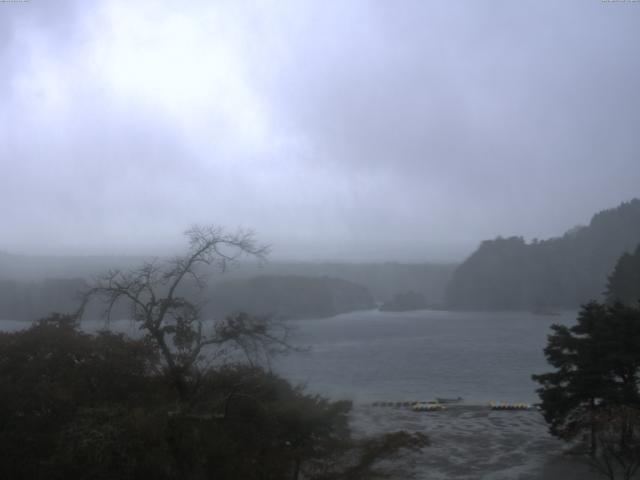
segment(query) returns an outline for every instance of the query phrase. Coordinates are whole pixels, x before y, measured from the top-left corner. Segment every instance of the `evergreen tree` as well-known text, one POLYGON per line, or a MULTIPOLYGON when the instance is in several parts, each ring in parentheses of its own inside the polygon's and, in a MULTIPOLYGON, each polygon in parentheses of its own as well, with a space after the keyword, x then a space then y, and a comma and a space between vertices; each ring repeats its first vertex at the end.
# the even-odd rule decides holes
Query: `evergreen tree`
POLYGON ((606 294, 609 303, 621 302, 628 305, 633 305, 640 301, 640 243, 633 254, 625 253, 619 259, 612 273, 608 279, 606 294))
POLYGON ((577 324, 573 326, 554 325, 544 354, 556 371, 539 375, 533 375, 533 379, 542 385, 538 391, 544 416, 550 426, 551 433, 562 438, 570 439, 585 431, 589 431, 591 438, 591 452, 595 454, 597 439, 596 435, 597 415, 603 409, 618 406, 640 407, 640 397, 638 389, 638 375, 640 367, 640 308, 626 306, 621 304, 605 305, 595 302, 583 306, 579 314, 577 324))

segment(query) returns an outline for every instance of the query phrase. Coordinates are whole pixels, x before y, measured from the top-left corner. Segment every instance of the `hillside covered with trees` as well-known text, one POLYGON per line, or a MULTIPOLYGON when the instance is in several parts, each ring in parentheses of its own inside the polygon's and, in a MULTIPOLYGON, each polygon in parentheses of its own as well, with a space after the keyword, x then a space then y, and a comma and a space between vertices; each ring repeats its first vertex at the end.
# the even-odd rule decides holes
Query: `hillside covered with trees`
POLYGON ((484 241, 474 253, 456 269, 447 289, 447 303, 449 307, 463 309, 517 309, 574 308, 590 300, 602 298, 607 278, 621 255, 635 250, 640 241, 640 200, 634 199, 615 208, 602 211, 593 216, 588 226, 573 228, 561 237, 528 243, 521 237, 499 238, 484 241))
MULTIPOLYGON (((211 285, 204 293, 202 311, 210 318, 219 318, 231 313, 243 311, 258 315, 275 315, 281 317, 326 317, 357 310, 370 309, 375 307, 374 299, 366 288, 353 282, 335 278, 276 275, 263 275, 246 279, 237 279, 211 285)), ((81 306, 81 294, 89 288, 89 283, 82 279, 58 279, 27 282, 19 282, 11 280, 0 280, 0 319, 32 321, 44 317, 52 311, 74 312, 81 306)), ((202 297, 193 281, 185 281, 180 294, 195 297, 202 297)), ((87 318, 100 318, 103 314, 103 308, 93 302, 85 308, 87 318)), ((114 318, 127 318, 130 312, 120 304, 113 310, 114 318)))
POLYGON ((397 295, 389 301, 384 303, 380 308, 381 311, 394 311, 396 312, 403 311, 422 310, 430 307, 430 306, 424 296, 418 293, 412 291, 408 291, 397 295))
POLYGON ((374 299, 366 288, 355 283, 337 278, 323 277, 318 278, 289 275, 264 275, 245 280, 238 280, 217 284, 209 294, 209 306, 211 313, 222 316, 239 311, 257 315, 275 315, 279 317, 326 317, 357 310, 370 309, 375 307, 374 299))
MULTIPOLYGON (((223 275, 219 275, 215 270, 208 272, 211 286, 232 280, 246 280, 263 275, 276 276, 331 277, 354 282, 367 288, 377 302, 386 302, 398 294, 412 290, 425 296, 430 303, 442 304, 444 300, 446 287, 457 265, 450 263, 415 263, 381 262, 373 263, 278 261, 271 261, 257 266, 255 262, 241 261, 223 275)), ((44 256, 11 254, 0 251, 0 281, 18 282, 22 286, 28 283, 32 284, 44 281, 55 282, 56 280, 83 279, 87 281, 104 271, 111 269, 128 269, 142 262, 154 260, 152 256, 44 256)))
POLYGON ((73 279, 59 278, 39 281, 23 282, 11 280, 0 280, 0 319, 32 321, 47 316, 51 311, 62 312, 76 311, 80 305, 80 293, 88 288, 88 284, 85 280, 78 278, 73 279))
POLYGON ((634 253, 625 253, 621 256, 608 280, 606 294, 608 303, 620 302, 627 305, 637 305, 640 300, 640 243, 634 253))
POLYGON ((267 319, 243 314, 230 315, 206 327, 197 301, 184 297, 180 288, 188 278, 204 289, 207 282, 200 265, 223 269, 241 255, 263 258, 267 250, 245 232, 230 234, 217 227, 195 227, 188 232, 188 253, 163 262, 151 261, 129 270, 110 270, 94 280, 85 292, 83 304, 93 299, 110 311, 123 301, 143 337, 137 340, 106 331, 91 336, 78 328, 84 310, 72 315, 53 314, 22 331, 0 334, 0 477, 15 479, 131 479, 198 480, 207 478, 328 480, 381 478, 382 461, 408 450, 419 450, 429 443, 423 434, 398 431, 372 437, 354 437, 349 424, 350 401, 333 401, 303 392, 267 369, 271 356, 293 351, 286 339, 287 329, 267 319))

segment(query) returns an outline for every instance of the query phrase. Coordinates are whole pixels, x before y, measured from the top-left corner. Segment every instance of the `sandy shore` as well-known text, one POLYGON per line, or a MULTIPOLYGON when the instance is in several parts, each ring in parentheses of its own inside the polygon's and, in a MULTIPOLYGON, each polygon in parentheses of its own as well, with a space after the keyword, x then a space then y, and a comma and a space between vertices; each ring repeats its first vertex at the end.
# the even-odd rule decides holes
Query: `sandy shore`
POLYGON ((415 475, 415 479, 462 479, 509 480, 513 479, 586 480, 603 478, 593 472, 577 457, 564 454, 567 449, 566 444, 550 436, 541 414, 537 410, 521 411, 492 411, 487 406, 473 405, 453 405, 441 412, 414 412, 408 408, 378 407, 367 405, 355 405, 351 423, 356 435, 368 435, 397 430, 418 431, 427 434, 431 443, 423 452, 406 457, 407 466, 415 475))

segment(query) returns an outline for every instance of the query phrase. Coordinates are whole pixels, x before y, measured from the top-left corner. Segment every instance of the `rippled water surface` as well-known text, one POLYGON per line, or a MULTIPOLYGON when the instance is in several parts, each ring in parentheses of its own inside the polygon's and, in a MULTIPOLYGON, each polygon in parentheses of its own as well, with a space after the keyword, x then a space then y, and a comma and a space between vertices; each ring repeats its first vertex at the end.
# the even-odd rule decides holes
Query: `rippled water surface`
MULTIPOLYGON (((471 312, 425 311, 394 313, 374 310, 350 313, 326 319, 297 320, 288 323, 294 327, 290 340, 295 346, 308 347, 306 352, 293 354, 275 361, 273 368, 291 381, 307 384, 308 390, 335 398, 348 398, 359 402, 427 400, 436 397, 462 397, 469 402, 504 401, 536 402, 535 385, 530 374, 549 370, 543 355, 550 324, 555 323, 569 324, 575 322, 575 312, 566 312, 556 316, 542 316, 524 312, 471 312)), ((111 323, 113 329, 137 336, 140 331, 127 320, 111 323)), ((7 330, 23 329, 29 323, 0 320, 0 328, 7 330)), ((83 322, 83 329, 94 331, 104 327, 104 322, 83 322)))
POLYGON ((398 313, 363 311, 337 316, 332 318, 291 322, 295 327, 291 339, 296 345, 310 347, 308 352, 294 354, 277 361, 275 369, 292 381, 306 383, 309 390, 336 398, 350 398, 359 402, 415 400, 427 400, 436 397, 462 397, 469 402, 504 401, 536 402, 536 385, 531 379, 531 373, 541 373, 549 369, 544 358, 543 351, 551 323, 569 324, 575 322, 575 312, 565 312, 557 316, 542 316, 524 312, 469 312, 425 311, 398 313))

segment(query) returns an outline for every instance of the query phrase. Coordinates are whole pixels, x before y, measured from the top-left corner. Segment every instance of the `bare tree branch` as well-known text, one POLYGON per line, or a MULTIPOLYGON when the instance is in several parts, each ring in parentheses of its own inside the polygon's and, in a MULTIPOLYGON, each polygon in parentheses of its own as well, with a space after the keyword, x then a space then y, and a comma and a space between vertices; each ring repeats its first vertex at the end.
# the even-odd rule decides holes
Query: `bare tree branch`
POLYGON ((201 309, 198 304, 181 296, 179 292, 187 279, 192 280, 201 292, 206 284, 206 274, 200 267, 212 266, 222 271, 243 256, 249 256, 264 262, 269 251, 268 246, 258 245, 251 230, 238 230, 234 233, 229 233, 219 226, 194 226, 185 232, 189 246, 187 253, 162 263, 156 259, 128 271, 112 270, 97 278, 86 293, 77 316, 81 316, 89 299, 96 297, 105 302, 108 322, 116 306, 120 301, 128 303, 132 318, 153 342, 160 352, 179 392, 185 393, 190 377, 197 378, 198 362, 202 360, 203 351, 206 347, 229 348, 241 351, 249 363, 268 362, 271 355, 278 352, 287 352, 290 348, 286 342, 287 330, 263 318, 255 318, 245 314, 237 314, 215 324, 211 335, 205 335, 201 315, 201 309))

